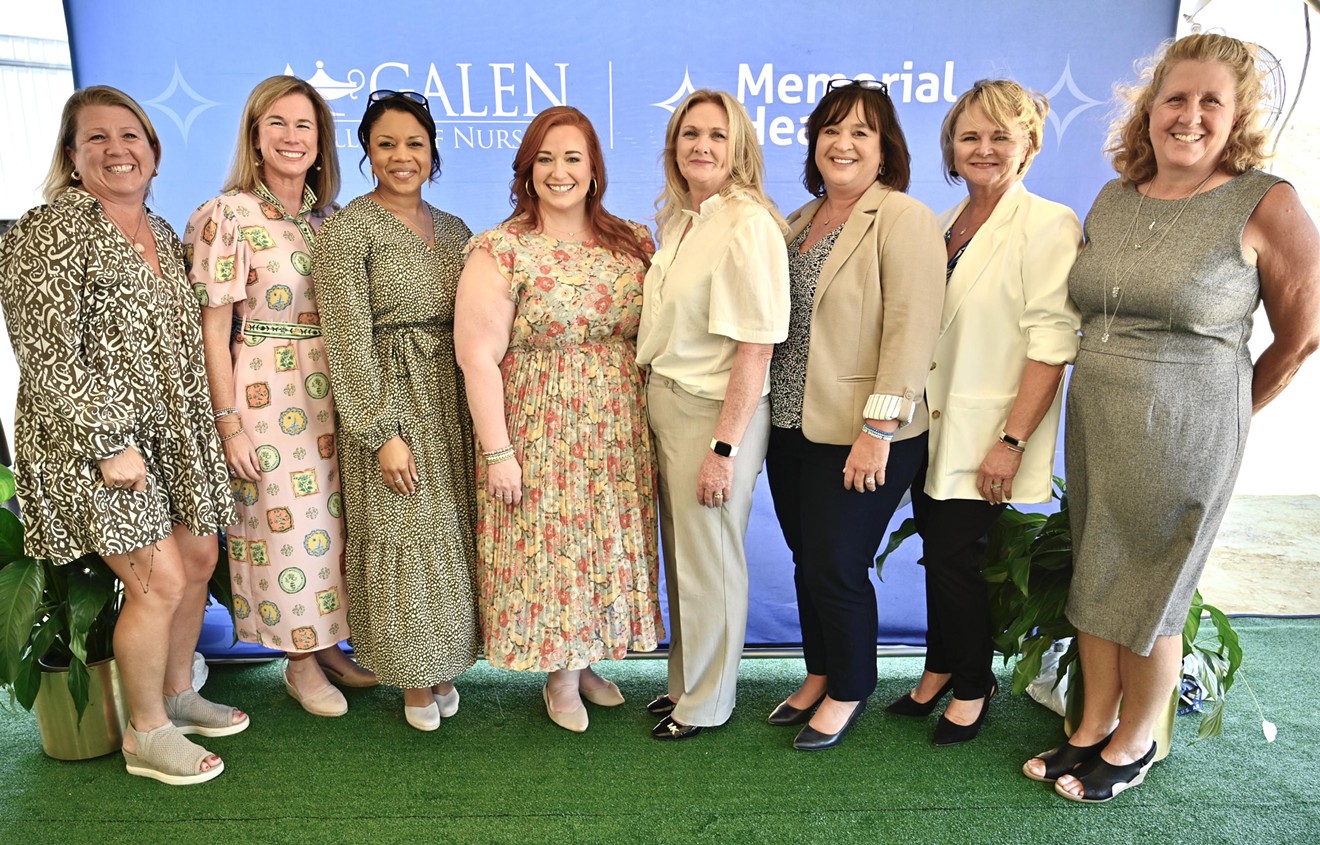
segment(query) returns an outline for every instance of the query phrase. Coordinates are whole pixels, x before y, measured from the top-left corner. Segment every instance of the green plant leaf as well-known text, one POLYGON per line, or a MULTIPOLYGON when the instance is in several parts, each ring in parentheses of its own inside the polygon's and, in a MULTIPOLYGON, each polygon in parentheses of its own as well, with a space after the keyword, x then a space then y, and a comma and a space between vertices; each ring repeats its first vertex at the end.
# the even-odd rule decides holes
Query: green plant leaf
POLYGON ((74 659, 70 664, 68 672, 68 687, 77 715, 77 723, 80 727, 82 717, 87 707, 89 696, 90 676, 86 665, 82 660, 74 659))
POLYGON ((24 546, 23 526, 18 517, 6 509, 0 507, 0 569, 16 560, 26 557, 24 546))
POLYGON ((1204 609, 1210 616, 1226 655, 1228 667, 1223 680, 1223 689, 1225 693, 1232 687, 1236 673, 1243 663, 1243 653, 1239 638, 1228 617, 1216 607, 1211 605, 1204 605, 1204 609))
POLYGON ((31 710, 35 702, 40 686, 42 673, 35 657, 21 663, 17 674, 12 683, 15 696, 18 702, 24 709, 31 710))
MULTIPOLYGON (((29 557, 21 557, 0 568, 0 684, 11 682, 18 672, 21 656, 31 637, 45 585, 43 569, 38 561, 29 557)), ((0 511, 11 516, 8 511, 0 511)))
POLYGON ((78 661, 88 662, 87 639, 93 623, 110 600, 113 590, 113 583, 106 580, 95 570, 81 561, 76 561, 65 566, 64 573, 67 577, 68 597, 68 648, 78 661))
MULTIPOLYGON (((874 564, 877 571, 877 576, 883 580, 881 576, 883 566, 889 555, 902 545, 904 541, 917 533, 915 520, 910 517, 904 520, 897 529, 891 533, 887 544, 883 551, 875 559, 874 564)), ((232 607, 232 603, 228 606, 232 607)))
POLYGON ((14 476, 11 470, 6 466, 0 464, 0 504, 7 502, 16 495, 16 484, 14 476))
POLYGON ((1215 737, 1222 734, 1222 726, 1225 702, 1221 699, 1214 702, 1210 709, 1204 713, 1198 729, 1198 741, 1215 737))

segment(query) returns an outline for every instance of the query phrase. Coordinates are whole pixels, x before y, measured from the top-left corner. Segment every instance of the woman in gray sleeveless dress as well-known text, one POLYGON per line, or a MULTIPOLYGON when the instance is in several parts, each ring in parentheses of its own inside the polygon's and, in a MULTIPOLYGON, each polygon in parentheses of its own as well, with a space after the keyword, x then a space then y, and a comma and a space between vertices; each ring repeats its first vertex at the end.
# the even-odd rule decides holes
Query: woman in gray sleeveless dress
POLYGON ((1291 186, 1254 168, 1263 160, 1267 138, 1258 121, 1262 96, 1255 47, 1221 35, 1197 34, 1174 42, 1160 59, 1148 84, 1131 92, 1134 106, 1117 135, 1113 160, 1121 178, 1104 186, 1085 222, 1086 244, 1069 277, 1070 295, 1083 314, 1081 345, 1068 397, 1066 452, 1072 502, 1075 568, 1066 614, 1079 630, 1080 656, 1087 689, 1083 719, 1069 741, 1026 762, 1023 773, 1033 779, 1053 782, 1061 797, 1099 803, 1142 781, 1156 757, 1153 728, 1181 673, 1181 631, 1203 566, 1232 492, 1252 414, 1277 395, 1320 340, 1320 250, 1315 229, 1291 186), (1253 365, 1248 350, 1253 313, 1263 300, 1274 340, 1253 365))

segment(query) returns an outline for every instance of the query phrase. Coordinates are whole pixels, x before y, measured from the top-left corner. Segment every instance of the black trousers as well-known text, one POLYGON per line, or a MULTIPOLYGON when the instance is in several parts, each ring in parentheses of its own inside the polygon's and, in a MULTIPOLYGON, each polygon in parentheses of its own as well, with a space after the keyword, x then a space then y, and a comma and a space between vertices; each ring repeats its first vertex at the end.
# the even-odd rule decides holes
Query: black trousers
POLYGON ((914 519, 923 542, 928 626, 925 669, 933 673, 953 675, 953 697, 972 701, 985 695, 994 679, 988 592, 982 570, 989 532, 1005 508, 982 500, 936 500, 923 493, 928 463, 923 460, 912 489, 914 519))
POLYGON ((874 558, 885 537, 888 523, 927 454, 927 435, 891 444, 885 485, 864 493, 844 489, 842 472, 851 447, 812 443, 799 430, 772 427, 767 458, 767 474, 777 516, 795 564, 794 578, 807 672, 827 676, 828 695, 839 701, 865 700, 876 688, 876 644, 878 620, 874 588, 870 578, 874 558))

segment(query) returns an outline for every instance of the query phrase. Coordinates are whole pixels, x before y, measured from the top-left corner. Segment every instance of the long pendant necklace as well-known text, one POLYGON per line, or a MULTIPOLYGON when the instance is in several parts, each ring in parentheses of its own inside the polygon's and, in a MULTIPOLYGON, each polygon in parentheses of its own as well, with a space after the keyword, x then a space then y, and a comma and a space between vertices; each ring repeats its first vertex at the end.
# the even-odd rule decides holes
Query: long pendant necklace
POLYGON ((1152 220, 1147 230, 1153 234, 1143 241, 1134 236, 1146 196, 1139 191, 1139 201, 1127 231, 1120 243, 1120 252, 1130 240, 1135 254, 1125 268, 1116 260, 1112 287, 1102 295, 1103 327, 1101 342, 1106 344, 1110 337, 1110 330, 1118 314, 1125 291, 1123 283, 1141 260, 1141 251, 1153 242, 1152 251, 1158 248, 1173 229, 1193 198, 1198 194, 1214 174, 1213 170, 1181 203, 1165 228, 1156 234, 1158 220, 1152 220), (1109 298, 1115 299, 1112 316, 1108 304, 1109 298))

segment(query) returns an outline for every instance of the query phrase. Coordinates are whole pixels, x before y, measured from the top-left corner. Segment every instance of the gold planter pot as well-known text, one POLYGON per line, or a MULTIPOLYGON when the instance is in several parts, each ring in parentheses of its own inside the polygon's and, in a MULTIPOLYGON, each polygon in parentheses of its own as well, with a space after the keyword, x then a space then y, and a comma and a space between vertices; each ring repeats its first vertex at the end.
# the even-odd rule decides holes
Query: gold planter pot
POLYGON ((112 657, 89 665, 89 701, 80 724, 67 684, 67 669, 43 667, 40 687, 34 708, 44 752, 50 757, 63 760, 83 760, 118 752, 122 745, 123 733, 128 717, 118 666, 112 657))

